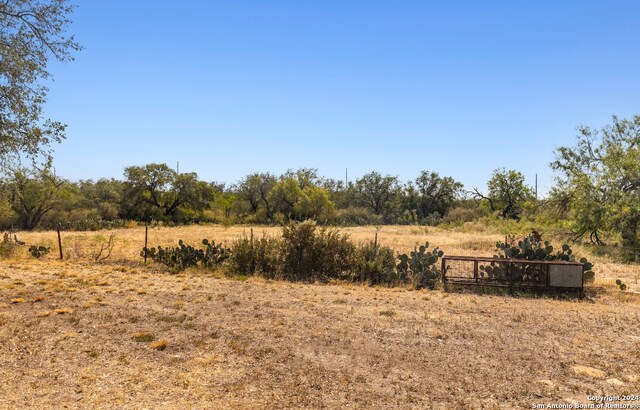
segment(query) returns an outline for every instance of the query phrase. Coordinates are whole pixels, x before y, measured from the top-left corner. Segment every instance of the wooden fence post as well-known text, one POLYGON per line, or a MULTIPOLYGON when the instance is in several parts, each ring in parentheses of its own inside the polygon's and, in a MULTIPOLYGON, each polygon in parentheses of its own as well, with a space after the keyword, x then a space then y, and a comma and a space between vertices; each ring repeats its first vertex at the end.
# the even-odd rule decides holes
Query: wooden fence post
POLYGON ((61 235, 60 228, 61 224, 59 223, 58 222, 57 231, 57 235, 59 248, 59 252, 60 260, 63 260, 63 252, 61 240, 61 235))
POLYGON ((145 234, 144 253, 144 264, 148 263, 147 262, 147 252, 148 240, 148 219, 145 219, 145 234))

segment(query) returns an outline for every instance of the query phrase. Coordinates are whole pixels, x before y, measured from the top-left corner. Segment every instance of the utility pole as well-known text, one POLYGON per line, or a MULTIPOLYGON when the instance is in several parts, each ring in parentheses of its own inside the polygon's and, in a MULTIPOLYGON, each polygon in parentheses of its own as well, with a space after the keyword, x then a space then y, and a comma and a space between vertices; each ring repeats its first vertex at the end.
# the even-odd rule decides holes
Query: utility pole
POLYGON ((538 189, 537 172, 535 175, 535 198, 537 201, 538 197, 538 189))
POLYGON ((345 190, 348 186, 348 168, 345 168, 345 190))
POLYGON ((177 169, 176 170, 177 174, 180 174, 179 167, 179 161, 177 161, 177 169))

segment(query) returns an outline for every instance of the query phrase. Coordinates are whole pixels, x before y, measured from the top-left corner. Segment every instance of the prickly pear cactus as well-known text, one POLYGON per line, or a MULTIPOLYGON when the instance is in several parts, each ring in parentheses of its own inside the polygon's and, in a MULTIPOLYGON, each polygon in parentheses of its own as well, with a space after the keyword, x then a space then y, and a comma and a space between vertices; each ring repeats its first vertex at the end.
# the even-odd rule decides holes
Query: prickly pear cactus
MULTIPOLYGON (((502 252, 494 256, 495 262, 492 262, 488 265, 483 265, 479 266, 479 275, 484 278, 499 280, 505 280, 509 279, 506 265, 500 262, 501 259, 518 259, 536 261, 575 261, 575 256, 568 244, 563 244, 560 249, 556 251, 549 241, 541 241, 541 235, 534 231, 533 233, 518 242, 517 247, 510 244, 498 242, 496 244, 497 249, 502 252)), ((544 269, 539 266, 522 264, 518 265, 512 265, 511 279, 517 282, 539 281, 545 276, 544 269)), ((583 264, 583 280, 587 283, 593 282, 595 275, 592 269, 594 265, 585 259, 587 258, 581 258, 579 262, 583 264)))
POLYGON ((442 273, 440 269, 437 265, 438 259, 442 257, 444 253, 436 247, 430 251, 428 250, 429 244, 427 241, 424 245, 417 247, 408 255, 402 254, 398 256, 399 262, 396 268, 400 278, 411 281, 415 289, 428 288, 433 289, 437 282, 441 281, 442 273))

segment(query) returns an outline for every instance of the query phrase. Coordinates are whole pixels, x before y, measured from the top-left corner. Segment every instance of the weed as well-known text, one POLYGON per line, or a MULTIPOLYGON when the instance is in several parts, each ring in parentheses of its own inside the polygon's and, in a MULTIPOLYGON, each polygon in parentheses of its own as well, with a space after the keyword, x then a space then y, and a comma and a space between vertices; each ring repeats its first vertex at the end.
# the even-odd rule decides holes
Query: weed
POLYGON ((132 333, 132 338, 137 342, 150 342, 154 340, 155 340, 155 336, 152 334, 148 332, 137 332, 133 334, 132 333))

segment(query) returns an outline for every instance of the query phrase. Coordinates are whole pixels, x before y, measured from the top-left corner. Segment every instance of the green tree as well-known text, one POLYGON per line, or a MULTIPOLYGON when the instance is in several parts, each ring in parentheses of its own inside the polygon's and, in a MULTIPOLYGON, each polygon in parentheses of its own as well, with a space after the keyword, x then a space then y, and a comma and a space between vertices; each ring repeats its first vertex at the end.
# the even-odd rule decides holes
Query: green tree
POLYGON ((277 181, 276 177, 269 173, 254 173, 245 177, 236 185, 234 190, 239 200, 247 204, 251 213, 254 214, 264 213, 265 222, 272 220, 273 212, 273 207, 270 202, 269 193, 273 188, 277 181))
POLYGON ((517 219, 520 217, 524 203, 528 200, 532 198, 532 190, 524 182, 524 175, 518 171, 512 170, 506 170, 504 168, 494 170, 491 178, 488 183, 488 193, 485 197, 476 187, 471 193, 477 201, 486 201, 492 212, 498 212, 500 216, 504 218, 517 219))
POLYGON ((274 206, 274 210, 282 215, 285 223, 291 220, 301 221, 311 219, 321 222, 327 222, 333 213, 334 205, 325 189, 316 185, 319 181, 314 170, 301 169, 296 173, 289 171, 280 177, 279 181, 275 184, 269 194, 269 201, 274 206))
POLYGON ((74 8, 66 0, 12 0, 0 2, 0 165, 4 166, 22 154, 33 159, 41 155, 45 161, 50 161, 50 143, 59 142, 65 137, 65 125, 43 117, 43 107, 46 102, 48 89, 43 81, 50 78, 48 64, 51 58, 60 61, 69 61, 73 59, 72 52, 79 50, 80 46, 74 40, 73 36, 66 36, 66 30, 70 22, 68 17, 74 8))
POLYGON ((79 181, 78 186, 82 196, 81 207, 88 209, 96 209, 102 219, 109 220, 113 220, 118 218, 120 209, 123 199, 125 183, 121 180, 101 178, 95 182, 91 180, 83 180, 79 181))
POLYGON ((179 174, 164 164, 149 164, 142 167, 132 166, 125 168, 126 185, 125 190, 125 197, 129 202, 125 204, 128 217, 133 218, 145 218, 152 217, 177 220, 181 211, 201 211, 207 207, 214 198, 215 188, 206 182, 199 181, 196 173, 183 173, 179 174))
POLYGON ((454 204, 459 197, 461 193, 463 186, 460 182, 455 181, 452 177, 442 177, 436 172, 432 172, 422 171, 415 181, 415 185, 417 192, 417 206, 418 216, 421 220, 425 220, 431 215, 435 215, 444 216, 454 204))
POLYGON ((42 170, 29 170, 22 168, 12 171, 11 175, 6 183, 8 194, 8 199, 12 210, 16 213, 19 224, 22 229, 30 230, 36 228, 47 213, 54 209, 61 196, 63 186, 66 182, 58 177, 48 169, 42 170))
POLYGON ((381 215, 385 223, 389 223, 393 222, 399 210, 402 199, 402 190, 398 178, 390 175, 383 176, 379 173, 374 171, 365 175, 356 181, 357 199, 360 205, 368 209, 376 215, 381 215))
POLYGON ((572 147, 559 147, 556 152, 556 160, 551 163, 551 167, 562 174, 559 180, 560 187, 570 195, 570 207, 575 217, 577 234, 592 233, 602 229, 614 230, 621 235, 623 245, 639 253, 638 229, 640 224, 640 116, 636 115, 630 119, 620 119, 614 116, 611 124, 598 130, 583 126, 578 128, 577 144, 572 147))

